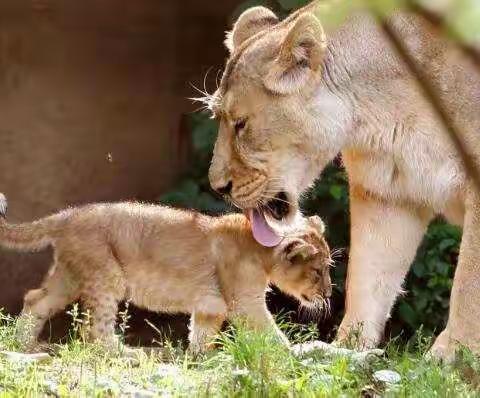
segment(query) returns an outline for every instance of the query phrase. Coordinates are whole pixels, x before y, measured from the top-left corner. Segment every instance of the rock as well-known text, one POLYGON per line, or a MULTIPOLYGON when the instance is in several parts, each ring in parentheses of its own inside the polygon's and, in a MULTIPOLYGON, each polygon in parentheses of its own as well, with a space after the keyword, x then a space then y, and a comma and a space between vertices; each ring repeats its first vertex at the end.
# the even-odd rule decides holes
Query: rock
POLYGON ((321 341, 313 341, 295 345, 291 348, 295 356, 303 357, 314 354, 319 352, 328 356, 342 356, 349 357, 353 361, 357 363, 366 363, 371 359, 383 355, 384 351, 380 349, 374 349, 363 351, 358 351, 335 346, 321 341))
POLYGON ((114 393, 118 391, 119 389, 119 384, 107 376, 99 375, 95 381, 96 388, 114 393))
POLYGON ((55 380, 47 379, 43 381, 43 386, 48 393, 54 395, 58 395, 58 384, 55 380))
POLYGON ((314 364, 314 359, 312 358, 306 358, 301 361, 301 364, 304 366, 309 366, 314 364))
POLYGON ((248 376, 249 374, 249 370, 244 368, 237 368, 232 371, 232 375, 236 377, 241 377, 248 376))
POLYGON ((334 377, 332 375, 328 374, 320 374, 314 377, 315 384, 316 383, 317 383, 323 386, 329 387, 333 385, 335 381, 334 377))
POLYGON ((157 369, 155 373, 149 378, 153 382, 157 382, 167 377, 172 376, 176 376, 180 373, 180 369, 176 366, 171 364, 160 364, 157 369))
POLYGON ((382 396, 377 390, 375 387, 376 386, 367 385, 362 389, 360 393, 360 397, 365 398, 381 398, 382 396))
POLYGON ((376 358, 380 357, 384 354, 384 350, 378 349, 369 349, 371 350, 361 351, 354 351, 351 355, 350 357, 352 361, 358 364, 367 364, 372 360, 376 358))
POLYGON ((148 383, 145 385, 138 385, 127 382, 121 384, 118 389, 112 390, 111 388, 108 392, 111 394, 107 396, 118 396, 124 398, 145 398, 156 397, 160 396, 165 397, 169 396, 169 394, 163 394, 159 389, 152 385, 148 383))
POLYGON ((157 392, 136 386, 128 383, 123 385, 122 386, 120 390, 120 396, 124 397, 139 398, 149 398, 154 396, 158 396, 158 392, 157 392))
POLYGON ((157 395, 153 392, 147 390, 139 389, 135 391, 132 391, 131 394, 132 398, 148 398, 156 396, 157 395))
POLYGON ((27 354, 9 351, 0 351, 0 355, 7 359, 9 361, 15 363, 29 364, 30 363, 43 363, 48 362, 53 358, 47 353, 37 353, 27 354))
POLYGON ((384 369, 386 370, 382 370, 376 371, 373 375, 373 379, 378 383, 393 384, 397 384, 401 381, 401 377, 399 373, 395 371, 384 369))

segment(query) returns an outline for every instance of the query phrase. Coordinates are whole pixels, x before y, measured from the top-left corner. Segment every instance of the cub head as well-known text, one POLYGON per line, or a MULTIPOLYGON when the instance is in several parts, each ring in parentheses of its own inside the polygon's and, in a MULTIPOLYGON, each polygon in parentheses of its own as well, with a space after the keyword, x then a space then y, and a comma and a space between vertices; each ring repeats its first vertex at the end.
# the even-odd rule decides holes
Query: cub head
POLYGON ((330 251, 328 245, 323 236, 324 230, 324 224, 318 216, 314 216, 307 219, 303 228, 287 238, 274 249, 274 264, 270 276, 271 282, 284 292, 298 299, 303 305, 311 307, 320 305, 331 296, 332 291, 329 270, 331 263, 330 251))
POLYGON ((212 188, 224 195, 239 207, 246 210, 255 209, 287 224, 294 221, 297 211, 297 201, 299 194, 309 186, 319 174, 323 166, 336 155, 338 149, 323 144, 313 149, 313 137, 318 134, 318 121, 312 110, 312 102, 322 76, 323 62, 326 46, 326 40, 321 24, 308 7, 280 22, 273 12, 263 7, 255 7, 243 12, 228 35, 226 43, 231 52, 219 88, 207 101, 212 112, 219 122, 219 130, 209 174, 212 188), (318 157, 322 151, 326 152, 324 164, 318 157))

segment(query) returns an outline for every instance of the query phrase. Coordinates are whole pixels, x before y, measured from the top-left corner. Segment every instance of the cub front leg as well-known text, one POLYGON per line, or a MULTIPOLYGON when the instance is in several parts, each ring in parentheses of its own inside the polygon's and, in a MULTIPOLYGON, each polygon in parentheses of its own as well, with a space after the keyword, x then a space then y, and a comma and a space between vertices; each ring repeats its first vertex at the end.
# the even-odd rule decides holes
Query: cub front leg
POLYGON ((474 187, 470 187, 466 198, 463 234, 458 262, 451 293, 449 317, 446 328, 437 338, 430 351, 430 355, 448 362, 454 359, 456 350, 461 347, 466 347, 477 353, 480 353, 480 196, 474 187))
POLYGON ((192 314, 190 322, 189 345, 189 350, 194 356, 205 352, 213 348, 213 344, 216 336, 220 330, 225 317, 221 314, 214 315, 196 312, 192 314))
MULTIPOLYGON (((234 309, 231 313, 231 317, 243 320, 245 321, 247 326, 263 332, 271 332, 275 334, 280 342, 286 346, 290 346, 290 342, 284 333, 278 327, 271 313, 269 312, 264 299, 255 298, 251 300, 245 299, 237 301, 234 309)), ((259 297, 264 297, 264 293, 263 291, 259 297)))
POLYGON ((430 213, 408 207, 400 206, 375 199, 357 187, 353 186, 350 193, 351 225, 351 246, 346 287, 346 312, 337 334, 336 341, 342 344, 350 344, 362 350, 376 346, 382 337, 385 324, 390 314, 391 309, 401 289, 406 274, 414 258, 417 249, 431 217, 430 213))
POLYGON ((190 322, 189 345, 189 351, 195 355, 205 352, 212 348, 216 336, 220 330, 223 323, 226 318, 227 307, 222 297, 212 296, 214 297, 205 297, 201 304, 197 305, 191 316, 190 322))

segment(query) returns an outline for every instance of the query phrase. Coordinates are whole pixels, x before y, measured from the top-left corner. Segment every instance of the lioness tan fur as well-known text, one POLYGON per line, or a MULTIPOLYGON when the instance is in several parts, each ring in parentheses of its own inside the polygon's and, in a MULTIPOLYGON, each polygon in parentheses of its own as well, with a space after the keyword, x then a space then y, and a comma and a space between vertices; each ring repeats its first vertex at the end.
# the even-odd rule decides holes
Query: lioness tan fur
MULTIPOLYGON (((419 89, 415 79, 401 60, 375 19, 364 10, 353 13, 339 26, 322 27, 323 8, 315 2, 280 22, 272 11, 262 7, 251 8, 241 15, 226 40, 231 52, 219 89, 207 102, 220 123, 210 174, 211 187, 229 195, 234 203, 244 209, 256 207, 283 191, 291 204, 285 223, 292 219, 299 195, 309 187, 327 163, 341 151, 350 182, 351 241, 346 300, 346 313, 337 338, 342 341, 354 329, 359 329, 359 346, 364 347, 376 345, 381 339, 384 326, 428 224, 439 213, 451 222, 463 226, 464 233, 452 291, 448 324, 430 351, 440 358, 451 359, 459 343, 480 353, 480 206, 479 195, 444 127, 419 89)), ((436 90, 444 107, 462 134, 460 138, 475 164, 480 167, 480 73, 466 56, 427 21, 413 14, 398 10, 386 22, 401 38, 436 90)))
MULTIPOLYGON (((31 223, 10 224, 0 217, 0 245, 19 250, 36 250, 51 244, 55 250, 54 263, 41 287, 26 294, 20 321, 20 337, 26 348, 34 348, 38 334, 46 320, 69 304, 80 299, 91 314, 90 337, 109 346, 116 346, 114 330, 118 302, 126 299, 141 307, 154 311, 191 313, 190 349, 194 352, 204 351, 226 318, 243 317, 255 328, 273 328, 286 343, 286 338, 276 327, 273 319, 266 306, 265 293, 269 284, 273 283, 308 306, 316 306, 331 295, 329 272, 330 255, 328 246, 322 235, 324 225, 318 217, 310 217, 275 248, 265 248, 257 244, 252 237, 246 217, 238 214, 214 217, 162 206, 136 203, 119 203, 115 204, 98 204, 70 209, 31 223)), ((0 213, 5 214, 6 203, 3 194, 0 200, 0 213)))

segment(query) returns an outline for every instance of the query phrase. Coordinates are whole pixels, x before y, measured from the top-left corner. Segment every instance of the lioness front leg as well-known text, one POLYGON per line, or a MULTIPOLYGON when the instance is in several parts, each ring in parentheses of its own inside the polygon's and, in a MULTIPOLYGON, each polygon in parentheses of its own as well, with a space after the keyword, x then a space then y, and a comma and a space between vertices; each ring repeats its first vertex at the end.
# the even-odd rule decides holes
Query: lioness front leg
POLYGON ((336 340, 343 344, 351 344, 361 349, 371 348, 377 345, 382 337, 384 327, 396 298, 401 290, 402 284, 430 219, 430 215, 405 207, 397 206, 388 202, 378 201, 353 185, 350 196, 351 220, 351 246, 346 287, 346 313, 339 329, 336 340))
POLYGON ((439 335, 431 349, 430 354, 437 358, 449 361, 454 359, 456 349, 462 346, 468 347, 476 353, 480 353, 480 195, 472 188, 468 191, 466 201, 463 234, 457 268, 455 273, 450 302, 450 309, 448 322, 444 331, 439 335))

